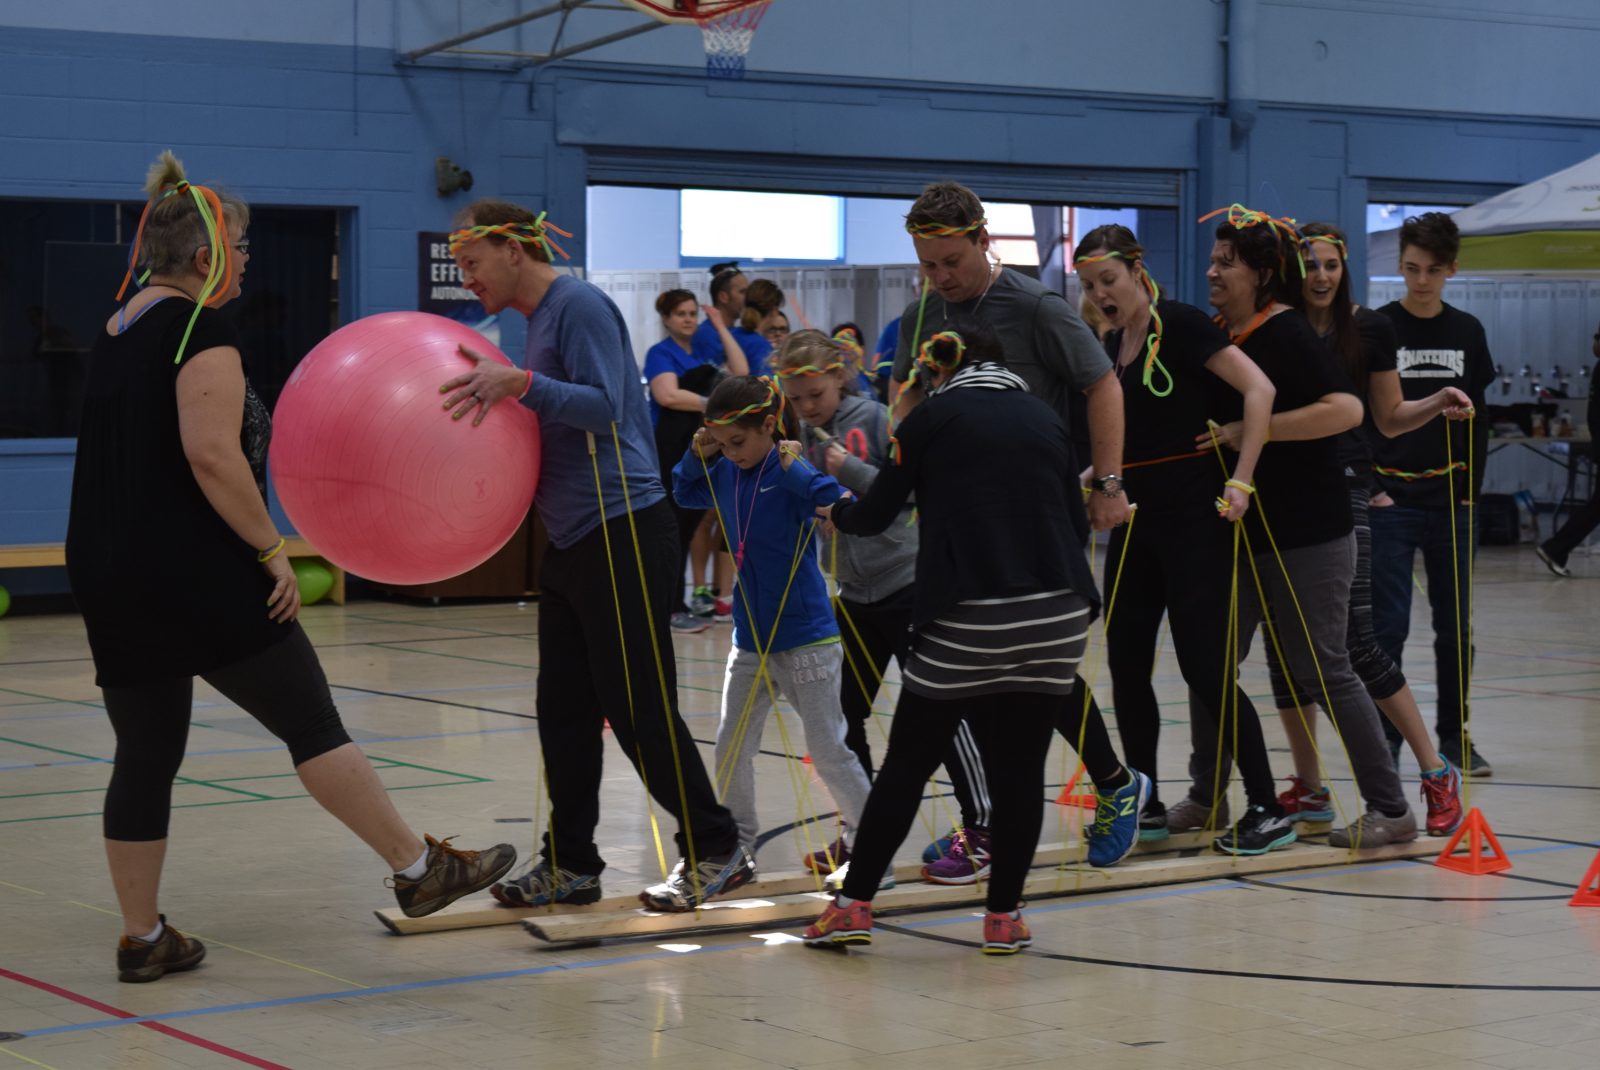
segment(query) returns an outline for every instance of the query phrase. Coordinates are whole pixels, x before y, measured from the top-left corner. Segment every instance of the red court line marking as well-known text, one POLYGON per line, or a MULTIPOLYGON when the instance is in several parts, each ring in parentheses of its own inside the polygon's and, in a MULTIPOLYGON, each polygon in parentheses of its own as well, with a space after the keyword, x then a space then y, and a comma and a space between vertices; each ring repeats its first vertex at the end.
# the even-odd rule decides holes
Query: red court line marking
MULTIPOLYGON (((158 1022, 139 1022, 143 1027, 264 1070, 292 1070, 292 1068, 262 1059, 158 1022)), ((73 992, 56 985, 0 967, 0 976, 30 986, 117 1018, 128 1019, 140 1016, 73 992)))

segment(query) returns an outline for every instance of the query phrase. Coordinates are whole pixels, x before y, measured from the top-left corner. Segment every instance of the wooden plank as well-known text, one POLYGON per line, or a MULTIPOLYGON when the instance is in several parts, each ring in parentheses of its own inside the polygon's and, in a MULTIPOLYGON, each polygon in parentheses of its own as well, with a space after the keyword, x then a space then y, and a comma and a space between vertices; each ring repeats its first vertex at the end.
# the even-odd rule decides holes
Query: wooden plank
MULTIPOLYGON (((637 911, 641 908, 636 891, 625 895, 606 897, 596 903, 579 907, 567 906, 512 908, 482 897, 462 900, 424 918, 409 918, 393 906, 373 912, 380 922, 394 935, 409 935, 513 924, 541 917, 637 911)), ((814 874, 802 870, 772 873, 741 890, 743 898, 767 898, 818 891, 818 879, 814 874)), ((1156 855, 1207 847, 1215 834, 1197 832, 1174 835, 1163 841, 1135 845, 1135 855, 1156 855)), ((1035 867, 1080 860, 1083 850, 1081 843, 1041 845, 1035 856, 1035 867)), ((894 867, 896 884, 921 883, 922 862, 908 862, 894 867)))
MULTIPOLYGON (((1260 856, 1227 856, 1212 852, 1186 857, 1173 855, 1131 859, 1109 869, 1035 867, 1026 881, 1022 895, 1029 900, 1088 894, 1230 877, 1349 865, 1353 860, 1348 850, 1301 842, 1287 849, 1260 856)), ((809 892, 801 895, 711 901, 697 913, 657 913, 641 909, 526 919, 523 927, 538 939, 552 943, 588 942, 605 939, 646 937, 808 922, 819 913, 828 896, 809 892)), ((919 882, 880 892, 872 901, 877 912, 949 909, 983 903, 983 886, 942 886, 919 882)), ((1353 861, 1363 863, 1436 855, 1440 845, 1423 836, 1416 841, 1362 851, 1353 861)))
POLYGON ((0 546, 0 568, 23 568, 61 566, 65 565, 64 543, 55 544, 20 544, 0 546))

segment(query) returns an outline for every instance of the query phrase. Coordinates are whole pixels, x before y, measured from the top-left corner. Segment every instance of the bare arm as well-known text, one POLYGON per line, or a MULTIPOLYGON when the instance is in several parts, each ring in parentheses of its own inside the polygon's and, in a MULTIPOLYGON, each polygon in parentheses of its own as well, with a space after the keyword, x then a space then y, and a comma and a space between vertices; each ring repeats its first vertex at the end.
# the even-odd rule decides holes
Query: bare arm
POLYGON ((725 364, 730 375, 745 376, 750 374, 748 359, 741 346, 733 336, 719 310, 713 306, 702 306, 708 320, 716 330, 724 350, 725 364))
POLYGON ((1270 423, 1270 436, 1273 441, 1306 441, 1324 438, 1352 429, 1360 424, 1363 410, 1359 399, 1353 394, 1339 392, 1325 395, 1310 404, 1297 409, 1273 414, 1270 423))
POLYGON ((689 412, 705 412, 706 399, 700 395, 680 388, 678 374, 669 371, 660 373, 649 380, 649 388, 652 397, 658 405, 665 409, 689 412))
MULTIPOLYGON (((240 443, 245 384, 240 355, 233 347, 215 347, 189 357, 177 375, 176 392, 181 444, 194 476, 209 504, 240 539, 259 552, 272 550, 281 538, 262 498, 240 443)), ((266 570, 277 582, 268 606, 275 606, 270 616, 281 621, 293 620, 299 606, 299 596, 287 558, 280 551, 266 565, 266 570)))
MULTIPOLYGON (((1096 477, 1121 473, 1124 441, 1124 411, 1121 385, 1113 370, 1108 371, 1085 390, 1092 462, 1096 477)), ((1121 494, 1113 498, 1097 492, 1090 496, 1088 507, 1090 525, 1095 530, 1106 530, 1126 521, 1128 510, 1127 498, 1121 494)))
POLYGON ((1446 387, 1425 398, 1409 401, 1404 399, 1397 371, 1374 372, 1369 378, 1368 395, 1374 422, 1381 434, 1392 438, 1423 426, 1440 414, 1444 414, 1449 418, 1462 418, 1472 407, 1471 400, 1465 393, 1454 387, 1446 387))

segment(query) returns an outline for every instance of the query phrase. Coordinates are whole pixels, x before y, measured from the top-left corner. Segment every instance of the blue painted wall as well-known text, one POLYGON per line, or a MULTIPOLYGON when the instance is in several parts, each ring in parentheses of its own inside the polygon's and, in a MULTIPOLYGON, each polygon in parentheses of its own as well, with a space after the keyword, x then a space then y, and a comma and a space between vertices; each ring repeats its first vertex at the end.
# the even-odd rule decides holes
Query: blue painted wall
MULTIPOLYGON (((158 21, 142 9, 82 0, 0 8, 0 197, 130 199, 156 150, 174 147, 198 179, 222 181, 258 204, 336 206, 348 222, 341 264, 347 317, 413 305, 416 231, 443 227, 462 200, 433 193, 432 158, 445 154, 474 171, 475 191, 541 206, 579 235, 568 248, 584 262, 589 181, 704 184, 909 196, 931 177, 961 177, 994 199, 1137 205, 1176 212, 1173 290, 1198 301, 1206 233, 1183 222, 1238 198, 1306 218, 1341 218, 1358 231, 1368 199, 1459 199, 1521 183, 1600 151, 1600 121, 1588 58, 1600 53, 1600 13, 1591 0, 1415 0, 1402 15, 1369 0, 1245 0, 1257 34, 1248 69, 1261 105, 1248 133, 1226 119, 1228 5, 1207 0, 1012 0, 986 9, 977 37, 968 0, 776 0, 756 40, 746 82, 706 82, 694 31, 671 26, 536 72, 499 59, 442 57, 397 66, 395 53, 537 5, 543 0, 467 0, 460 8, 417 0, 280 0, 273 4, 170 0, 158 21)), ((0 543, 60 539, 71 456, 66 443, 0 444, 0 543)), ((640 21, 625 12, 576 12, 563 33, 566 42, 640 21)), ((549 46, 553 20, 473 43, 477 47, 536 51, 549 46)))

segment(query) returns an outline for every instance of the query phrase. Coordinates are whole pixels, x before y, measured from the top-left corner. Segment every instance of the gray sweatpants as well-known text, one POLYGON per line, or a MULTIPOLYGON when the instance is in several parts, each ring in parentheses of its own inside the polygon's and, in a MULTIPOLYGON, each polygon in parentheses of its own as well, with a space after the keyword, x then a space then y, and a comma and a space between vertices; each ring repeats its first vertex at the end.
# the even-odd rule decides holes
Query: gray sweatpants
MULTIPOLYGON (((1356 783, 1367 807, 1398 815, 1409 808, 1382 730, 1382 717, 1350 661, 1346 634, 1350 590, 1356 562, 1355 535, 1351 534, 1329 542, 1282 552, 1283 568, 1270 553, 1254 558, 1268 602, 1267 613, 1275 627, 1289 674, 1297 690, 1323 704, 1326 685, 1328 712, 1348 751, 1356 783)), ((1208 711, 1197 710, 1191 694, 1191 715, 1193 796, 1210 804, 1217 774, 1217 728, 1208 711)), ((1239 608, 1240 660, 1248 654, 1250 640, 1263 616, 1248 564, 1241 562, 1239 608)), ((1231 757, 1224 746, 1221 780, 1225 788, 1231 757)))
MULTIPOLYGON (((803 730, 805 748, 844 822, 852 829, 857 825, 871 787, 858 758, 845 744, 846 724, 839 702, 843 653, 839 642, 768 654, 765 669, 778 693, 794 706, 803 730)), ((759 654, 734 647, 728 658, 715 752, 714 782, 737 824, 741 842, 753 851, 759 831, 756 807, 754 761, 773 702, 767 682, 758 678, 759 654)))

